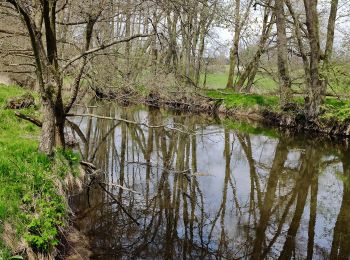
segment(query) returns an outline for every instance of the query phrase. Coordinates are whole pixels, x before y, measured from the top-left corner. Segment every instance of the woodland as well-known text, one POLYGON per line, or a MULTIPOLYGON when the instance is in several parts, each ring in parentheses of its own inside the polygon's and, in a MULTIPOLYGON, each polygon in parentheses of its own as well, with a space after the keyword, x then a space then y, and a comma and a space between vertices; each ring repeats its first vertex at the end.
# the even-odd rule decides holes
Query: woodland
MULTIPOLYGON (((131 112, 134 104, 186 113, 190 117, 200 114, 212 117, 221 116, 226 120, 248 119, 239 130, 253 133, 247 124, 252 122, 287 131, 307 133, 345 140, 350 134, 350 6, 347 0, 0 0, 0 180, 7 184, 0 188, 0 259, 16 259, 57 256, 57 252, 65 254, 62 237, 65 232, 75 233, 69 222, 68 198, 71 191, 81 189, 85 182, 82 173, 89 174, 96 169, 94 158, 103 145, 92 143, 85 153, 71 148, 78 143, 67 129, 72 129, 86 147, 93 138, 81 128, 76 118, 90 118, 88 126, 99 120, 115 121, 131 126, 147 127, 153 131, 161 128, 167 131, 195 135, 195 127, 185 127, 185 123, 168 126, 161 122, 153 124, 115 115, 93 113, 99 102, 111 102, 131 112), (93 145, 98 145, 94 153, 89 154, 93 145)), ((125 207, 99 182, 100 186, 130 219, 134 219, 125 207)), ((246 155, 250 141, 237 134, 246 155)), ((256 260, 267 256, 259 254, 262 241, 251 255, 256 260)), ((276 155, 287 158, 288 151, 279 145, 283 152, 276 155)), ((225 153, 228 157, 228 144, 225 142, 225 153)), ((148 153, 146 163, 151 164, 148 153)), ((126 189, 120 181, 120 189, 126 189)), ((99 140, 106 143, 107 137, 99 140)), ((224 138, 230 138, 226 131, 224 138)), ((177 173, 187 170, 178 169, 177 173)), ((73 243, 69 237, 67 243, 73 243)))

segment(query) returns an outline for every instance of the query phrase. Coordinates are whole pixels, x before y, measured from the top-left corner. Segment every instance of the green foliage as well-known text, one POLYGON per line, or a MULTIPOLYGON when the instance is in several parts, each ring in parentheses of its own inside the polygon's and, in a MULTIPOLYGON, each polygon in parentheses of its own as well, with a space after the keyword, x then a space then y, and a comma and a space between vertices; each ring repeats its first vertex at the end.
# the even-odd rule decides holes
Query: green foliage
MULTIPOLYGON (((42 252, 47 252, 58 243, 57 236, 59 227, 63 225, 66 214, 66 203, 64 197, 58 193, 57 182, 65 177, 67 173, 76 171, 80 158, 73 151, 57 151, 55 157, 51 158, 37 151, 40 129, 30 123, 16 118, 13 110, 0 109, 0 222, 0 242, 2 237, 3 224, 8 223, 16 230, 18 238, 24 237, 30 246, 35 250, 42 252)), ((0 84, 0 107, 3 107, 7 99, 13 96, 24 94, 23 90, 17 87, 8 87, 0 84)), ((9 249, 7 249, 5 244, 0 243, 0 258, 6 259, 10 259, 11 254, 9 249)), ((32 108, 21 110, 22 113, 38 116, 38 111, 32 108)))
POLYGON ((78 176, 79 172, 78 166, 81 159, 79 155, 73 151, 69 149, 63 150, 64 149, 59 149, 55 151, 55 165, 54 163, 56 175, 57 174, 62 180, 66 177, 68 173, 72 174, 74 177, 78 176))
POLYGON ((326 119, 330 119, 342 122, 346 121, 350 119, 350 104, 348 101, 335 99, 329 98, 327 98, 323 106, 324 113, 321 116, 321 118, 326 119))
MULTIPOLYGON (((48 252, 52 247, 57 246, 59 241, 57 239, 58 232, 57 227, 64 225, 63 221, 65 214, 65 205, 63 199, 55 193, 51 192, 55 189, 49 190, 44 193, 51 196, 45 196, 41 198, 35 200, 35 208, 31 209, 37 213, 34 215, 29 212, 22 217, 29 223, 27 226, 27 231, 24 236, 26 240, 33 249, 43 252, 48 252)), ((33 205, 33 202, 28 205, 33 205)))

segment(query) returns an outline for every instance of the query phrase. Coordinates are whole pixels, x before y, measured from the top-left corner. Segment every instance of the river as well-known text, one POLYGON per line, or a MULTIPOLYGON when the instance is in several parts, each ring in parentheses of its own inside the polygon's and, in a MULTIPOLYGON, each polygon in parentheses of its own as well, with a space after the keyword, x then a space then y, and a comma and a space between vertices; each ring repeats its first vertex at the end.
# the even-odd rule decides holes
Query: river
POLYGON ((98 103, 96 107, 79 108, 78 112, 128 120, 123 122, 104 118, 88 117, 75 118, 74 122, 82 129, 79 150, 84 159, 92 162, 102 171, 90 189, 71 198, 71 206, 75 213, 75 226, 89 238, 93 259, 279 259, 325 259, 348 259, 350 255, 350 150, 346 140, 337 141, 315 135, 287 133, 226 119, 222 120, 203 115, 190 115, 139 106, 123 108, 110 103, 98 103))

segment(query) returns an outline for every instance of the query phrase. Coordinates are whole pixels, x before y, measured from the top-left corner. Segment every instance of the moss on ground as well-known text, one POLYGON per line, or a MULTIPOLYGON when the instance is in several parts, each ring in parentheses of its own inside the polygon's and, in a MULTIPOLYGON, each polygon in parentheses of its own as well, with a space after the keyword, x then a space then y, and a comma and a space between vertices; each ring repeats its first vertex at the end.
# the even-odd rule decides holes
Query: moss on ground
MULTIPOLYGON (((0 199, 0 258, 5 259, 9 259, 14 252, 13 243, 11 247, 4 237, 4 231, 9 225, 13 231, 19 246, 23 240, 35 251, 46 253, 59 243, 58 238, 58 228, 64 224, 66 214, 67 210, 65 198, 60 193, 57 187, 57 180, 62 180, 67 172, 77 165, 78 161, 73 153, 69 152, 57 151, 57 156, 51 158, 38 152, 38 138, 40 133, 40 129, 28 122, 22 121, 15 117, 15 111, 4 109, 4 106, 8 98, 24 94, 24 90, 18 87, 0 85, 0 199)), ((20 111, 23 113, 34 115, 38 115, 38 111, 33 108, 29 108, 20 111)))

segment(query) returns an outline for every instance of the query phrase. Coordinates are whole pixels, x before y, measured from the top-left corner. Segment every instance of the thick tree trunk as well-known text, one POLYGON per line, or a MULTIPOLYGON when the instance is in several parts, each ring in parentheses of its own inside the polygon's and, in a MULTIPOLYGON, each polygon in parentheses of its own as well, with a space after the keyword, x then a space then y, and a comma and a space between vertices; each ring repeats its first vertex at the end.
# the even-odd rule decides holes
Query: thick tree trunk
POLYGON ((252 89, 256 75, 258 71, 258 65, 260 64, 256 63, 253 67, 249 74, 246 86, 245 86, 244 91, 245 93, 249 93, 253 90, 252 89))
POLYGON ((304 0, 304 4, 306 13, 306 24, 308 31, 308 35, 310 47, 310 76, 309 95, 305 103, 305 108, 308 118, 312 119, 318 116, 320 112, 320 108, 324 92, 324 83, 320 77, 320 53, 319 30, 319 26, 317 8, 317 2, 313 0, 304 0))
POLYGON ((41 134, 39 147, 39 151, 49 155, 51 155, 53 151, 53 149, 55 145, 55 113, 54 108, 52 104, 49 100, 44 100, 43 98, 42 103, 42 105, 43 121, 41 134))
POLYGON ((234 84, 233 86, 234 80, 234 76, 235 64, 235 53, 234 48, 231 48, 230 53, 230 62, 228 78, 227 85, 226 83, 226 88, 233 89, 234 89, 234 84))

